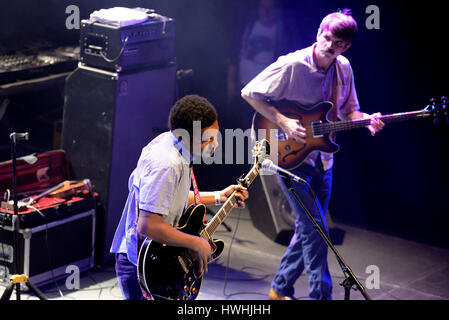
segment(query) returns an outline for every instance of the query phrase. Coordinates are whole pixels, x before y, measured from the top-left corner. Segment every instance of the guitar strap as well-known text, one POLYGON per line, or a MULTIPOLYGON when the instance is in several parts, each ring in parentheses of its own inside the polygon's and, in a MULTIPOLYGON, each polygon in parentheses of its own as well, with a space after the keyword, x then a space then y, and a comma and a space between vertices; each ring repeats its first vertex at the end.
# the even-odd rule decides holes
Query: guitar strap
POLYGON ((200 195, 199 196, 199 191, 195 177, 193 170, 193 168, 191 168, 191 175, 192 185, 194 190, 195 202, 196 205, 201 204, 200 195))
MULTIPOLYGON (((339 120, 338 115, 338 107, 337 103, 338 99, 338 92, 337 88, 338 84, 337 77, 338 69, 337 62, 335 62, 334 65, 333 77, 332 90, 332 98, 333 108, 332 108, 330 113, 329 114, 330 118, 329 120, 334 122, 339 120)), ((332 132, 330 135, 330 139, 335 142, 336 140, 336 132, 332 132)))
MULTIPOLYGON (((194 189, 195 203, 197 205, 202 203, 200 199, 199 191, 195 177, 193 170, 193 168, 191 168, 191 177, 193 189, 194 189)), ((204 215, 203 219, 203 223, 206 223, 206 216, 204 215)))
POLYGON ((334 68, 333 76, 332 91, 332 102, 334 106, 332 109, 332 111, 330 114, 332 118, 331 121, 337 121, 338 119, 338 111, 337 98, 338 100, 337 93, 337 83, 338 85, 337 79, 337 75, 338 69, 337 64, 335 61, 334 68))

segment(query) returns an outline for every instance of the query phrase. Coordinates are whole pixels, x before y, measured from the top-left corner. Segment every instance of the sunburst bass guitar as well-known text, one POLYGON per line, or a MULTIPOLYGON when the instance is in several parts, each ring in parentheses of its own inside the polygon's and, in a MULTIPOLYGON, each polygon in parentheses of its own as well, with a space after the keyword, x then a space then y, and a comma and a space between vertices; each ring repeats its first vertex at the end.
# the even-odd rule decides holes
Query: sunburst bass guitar
MULTIPOLYGON (((146 238, 140 248, 138 256, 138 280, 143 291, 154 299, 177 300, 194 300, 198 296, 203 276, 187 248, 169 246, 146 238)), ((229 213, 237 202, 236 193, 234 191, 215 215, 207 224, 203 224, 206 208, 202 204, 190 206, 179 221, 177 229, 183 232, 205 238, 212 247, 212 261, 218 258, 224 249, 224 241, 213 239, 213 234, 229 213)), ((239 184, 247 188, 258 175, 263 161, 269 154, 269 144, 267 140, 257 141, 253 149, 254 166, 244 178, 239 180, 239 184)))
MULTIPOLYGON (((330 153, 334 153, 338 151, 339 147, 334 140, 334 134, 339 131, 348 130, 370 126, 370 119, 364 119, 337 121, 331 121, 331 116, 334 112, 334 108, 332 103, 328 101, 321 102, 310 108, 306 108, 297 103, 286 100, 281 100, 269 102, 274 106, 284 115, 290 118, 297 119, 306 130, 305 144, 298 142, 289 136, 279 127, 274 123, 264 117, 259 113, 255 114, 254 122, 256 131, 260 135, 260 130, 267 130, 261 136, 266 137, 272 147, 271 158, 277 161, 278 165, 287 170, 291 170, 299 166, 312 151, 321 151, 330 153), (277 132, 274 136, 269 132, 277 132), (276 138, 276 143, 272 140, 276 138), (277 150, 274 150, 277 145, 277 150)), ((447 117, 448 111, 446 98, 442 97, 438 103, 434 98, 423 110, 391 114, 381 116, 380 119, 385 123, 396 122, 415 119, 440 116, 447 117)))

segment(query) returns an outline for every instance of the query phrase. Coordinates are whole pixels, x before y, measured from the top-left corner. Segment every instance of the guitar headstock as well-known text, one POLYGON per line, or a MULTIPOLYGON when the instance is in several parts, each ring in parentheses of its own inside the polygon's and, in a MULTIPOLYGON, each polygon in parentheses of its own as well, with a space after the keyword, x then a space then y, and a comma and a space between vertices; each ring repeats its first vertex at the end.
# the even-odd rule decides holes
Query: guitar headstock
POLYGON ((252 155, 254 160, 254 164, 251 171, 244 178, 240 178, 237 180, 239 184, 247 188, 248 188, 254 179, 258 174, 261 167, 262 163, 270 154, 270 147, 269 142, 265 139, 259 140, 261 141, 256 141, 254 146, 252 149, 252 155))
POLYGON ((449 109, 447 103, 447 97, 443 96, 439 100, 434 98, 430 99, 430 105, 429 105, 424 109, 430 113, 430 116, 434 118, 433 122, 435 123, 433 124, 449 123, 449 109))
POLYGON ((270 155, 270 147, 269 142, 265 139, 263 139, 259 141, 256 141, 255 145, 252 150, 252 155, 254 159, 254 164, 260 167, 262 162, 266 158, 270 155))

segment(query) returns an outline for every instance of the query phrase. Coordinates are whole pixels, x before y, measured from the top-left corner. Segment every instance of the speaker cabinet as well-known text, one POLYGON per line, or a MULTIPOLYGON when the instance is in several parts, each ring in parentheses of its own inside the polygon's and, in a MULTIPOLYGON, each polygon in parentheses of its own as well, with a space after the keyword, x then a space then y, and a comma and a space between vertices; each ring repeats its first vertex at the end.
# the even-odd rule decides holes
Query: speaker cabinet
POLYGON ((66 80, 62 138, 62 147, 66 152, 70 162, 74 179, 90 178, 98 195, 100 208, 97 208, 97 217, 96 262, 101 263, 113 259, 113 255, 108 252, 128 195, 128 178, 137 163, 142 148, 161 132, 168 130, 168 116, 175 99, 176 65, 172 64, 129 72, 116 73, 81 65, 66 80))
POLYGON ((288 245, 294 232, 295 224, 295 218, 287 199, 281 189, 277 180, 276 175, 261 175, 253 183, 250 187, 249 191, 251 195, 246 201, 254 226, 272 240, 283 245, 288 245))

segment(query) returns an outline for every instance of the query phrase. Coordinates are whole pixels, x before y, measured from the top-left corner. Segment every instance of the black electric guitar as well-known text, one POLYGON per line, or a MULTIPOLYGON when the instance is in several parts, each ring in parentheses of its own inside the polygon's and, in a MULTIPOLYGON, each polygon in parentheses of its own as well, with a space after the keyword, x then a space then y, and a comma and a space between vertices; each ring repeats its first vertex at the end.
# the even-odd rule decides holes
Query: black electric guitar
MULTIPOLYGON (((291 170, 299 166, 310 153, 316 150, 325 152, 334 153, 338 151, 339 147, 333 139, 333 134, 340 131, 370 126, 370 119, 364 119, 337 121, 330 121, 330 116, 334 111, 332 102, 327 101, 316 104, 313 108, 305 108, 299 104, 291 101, 281 100, 269 102, 276 107, 282 114, 290 118, 298 119, 303 127, 306 128, 306 133, 305 144, 299 142, 289 137, 281 128, 258 113, 255 114, 254 122, 256 131, 260 137, 265 137, 270 142, 272 150, 271 157, 284 169, 291 170), (259 130, 266 130, 261 133, 259 130)), ((384 123, 397 122, 405 120, 424 118, 441 115, 447 118, 448 112, 446 98, 442 97, 438 103, 433 99, 431 100, 432 104, 427 106, 422 110, 392 114, 380 116, 380 118, 384 123)))
MULTIPOLYGON (((199 292, 203 276, 196 263, 189 253, 187 248, 170 246, 147 239, 145 239, 139 251, 138 258, 138 277, 141 288, 155 299, 184 300, 195 300, 199 292)), ((234 191, 216 214, 206 225, 203 223, 206 209, 202 204, 190 206, 179 221, 177 229, 183 232, 205 238, 212 247, 212 262, 223 252, 224 244, 223 240, 214 240, 212 237, 217 228, 221 224, 237 202, 234 191)), ((258 175, 262 162, 269 153, 269 145, 266 139, 256 143, 253 149, 254 164, 251 170, 244 178, 239 180, 239 184, 247 188, 258 175)))

